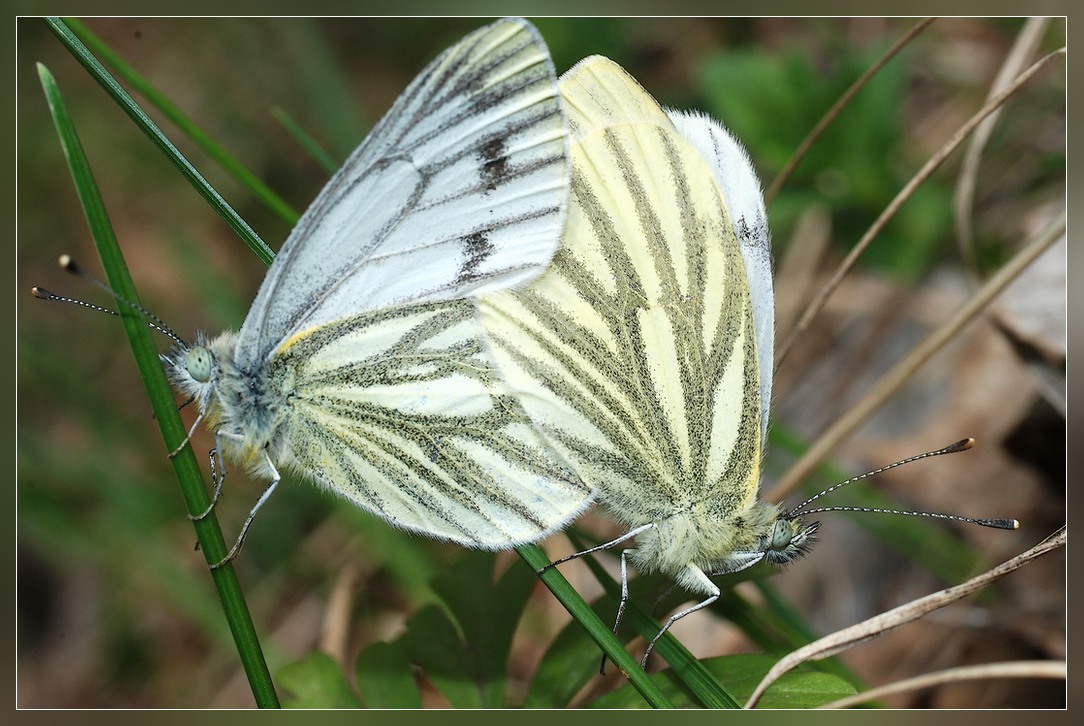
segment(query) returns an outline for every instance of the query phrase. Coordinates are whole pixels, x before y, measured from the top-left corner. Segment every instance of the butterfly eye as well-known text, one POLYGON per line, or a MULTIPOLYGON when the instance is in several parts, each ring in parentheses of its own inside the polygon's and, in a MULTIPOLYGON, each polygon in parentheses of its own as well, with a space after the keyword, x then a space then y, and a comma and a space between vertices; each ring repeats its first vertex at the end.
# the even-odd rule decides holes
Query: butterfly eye
POLYGON ((784 549, 791 544, 793 537, 793 530, 789 521, 785 519, 780 519, 775 522, 770 541, 770 549, 780 551, 784 549))
POLYGON ((188 351, 185 356, 185 366, 188 372, 196 381, 204 383, 208 382, 211 378, 214 365, 213 357, 211 353, 207 348, 201 347, 195 347, 188 351))

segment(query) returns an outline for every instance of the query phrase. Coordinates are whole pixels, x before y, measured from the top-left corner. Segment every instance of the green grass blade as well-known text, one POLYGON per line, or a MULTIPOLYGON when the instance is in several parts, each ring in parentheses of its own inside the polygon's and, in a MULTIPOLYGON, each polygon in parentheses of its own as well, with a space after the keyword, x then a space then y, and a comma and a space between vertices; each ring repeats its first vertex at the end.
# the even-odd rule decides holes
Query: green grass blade
POLYGON ((318 164, 323 171, 330 177, 339 169, 341 163, 335 160, 330 154, 281 107, 272 108, 272 114, 318 164))
MULTIPOLYGON (((788 672, 785 684, 782 679, 773 684, 770 697, 766 694, 757 704, 758 708, 811 709, 857 692, 846 680, 833 675, 810 670, 788 672)), ((701 663, 717 680, 724 681, 744 700, 748 700, 759 682, 775 663, 774 657, 754 654, 742 654, 706 659, 701 663)), ((651 676, 679 708, 692 708, 698 705, 671 671, 662 671, 651 676)), ((602 709, 635 708, 641 706, 635 695, 627 685, 597 699, 589 707, 602 709)))
MULTIPOLYGON (((672 704, 648 677, 611 631, 561 574, 556 568, 550 568, 539 576, 542 581, 576 620, 581 623, 589 635, 599 646, 613 664, 624 672, 633 686, 653 708, 671 708, 672 704)), ((525 545, 517 548, 518 555, 536 572, 550 564, 543 551, 535 545, 525 545)))
POLYGON ((257 255, 267 266, 275 255, 258 235, 203 177, 170 141, 73 32, 63 20, 53 17, 44 19, 47 25, 60 41, 135 123, 167 157, 189 181, 197 191, 257 255))
MULTIPOLYGON (((138 305, 138 297, 77 134, 52 74, 39 63, 39 75, 70 171, 109 283, 118 295, 138 305)), ((118 304, 120 315, 168 452, 176 449, 185 440, 186 432, 144 318, 126 305, 118 304)), ((212 576, 257 704, 262 707, 278 707, 278 700, 242 592, 232 567, 228 565, 212 570, 212 576)), ((189 511, 194 514, 206 510, 209 500, 194 452, 188 444, 171 460, 189 511)), ((208 563, 219 561, 226 554, 226 546, 213 513, 194 524, 197 536, 208 563)))
POLYGON ((63 20, 73 34, 110 66, 118 76, 132 87, 172 122, 230 174, 274 212, 291 225, 296 223, 299 214, 290 205, 216 142, 176 105, 160 92, 122 58, 76 18, 63 20))
MULTIPOLYGON (((599 677, 599 652, 597 644, 585 635, 583 626, 576 620, 570 620, 549 642, 542 658, 531 677, 528 689, 523 704, 524 708, 567 708, 589 683, 596 681, 599 677)), ((608 596, 604 595, 591 603, 591 607, 601 620, 607 618, 616 612, 617 603, 608 596)), ((644 705, 643 697, 639 697, 640 704, 644 705)))
MULTIPOLYGON (((667 661, 674 674, 706 708, 739 708, 740 704, 723 686, 672 634, 666 633, 655 646, 654 653, 667 661)), ((663 626, 630 597, 624 613, 624 621, 650 642, 663 626)), ((586 563, 608 594, 616 600, 620 597, 620 587, 593 557, 585 557, 586 563)), ((578 549, 583 550, 582 543, 571 537, 578 549)))

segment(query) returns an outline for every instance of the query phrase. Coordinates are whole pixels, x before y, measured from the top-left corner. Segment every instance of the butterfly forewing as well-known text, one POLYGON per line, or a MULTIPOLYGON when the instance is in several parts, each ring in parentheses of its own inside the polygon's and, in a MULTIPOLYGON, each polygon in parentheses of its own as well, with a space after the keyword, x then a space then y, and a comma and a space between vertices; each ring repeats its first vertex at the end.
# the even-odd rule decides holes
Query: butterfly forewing
POLYGON ((537 32, 522 20, 503 20, 472 33, 438 57, 416 79, 320 194, 290 235, 265 280, 239 335, 237 358, 242 367, 253 368, 290 336, 358 311, 394 305, 455 298, 524 281, 539 273, 551 258, 559 238, 567 189, 566 128, 549 55, 537 32))

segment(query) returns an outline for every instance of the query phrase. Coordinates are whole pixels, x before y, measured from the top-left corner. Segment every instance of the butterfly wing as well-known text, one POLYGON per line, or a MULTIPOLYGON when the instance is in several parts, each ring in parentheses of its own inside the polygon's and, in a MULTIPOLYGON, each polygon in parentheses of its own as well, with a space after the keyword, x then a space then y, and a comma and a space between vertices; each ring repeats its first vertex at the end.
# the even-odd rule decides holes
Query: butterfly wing
POLYGON ((262 364, 275 348, 294 335, 355 313, 393 305, 455 298, 519 283, 541 272, 555 251, 563 224, 567 190, 567 131, 549 53, 537 32, 525 20, 501 20, 468 35, 425 68, 325 187, 291 233, 268 272, 238 337, 237 361, 248 371, 262 364))
POLYGON ((718 122, 704 114, 667 109, 667 114, 677 130, 707 161, 723 194, 744 261, 754 319, 759 357, 763 437, 767 437, 774 365, 775 316, 770 234, 761 186, 745 148, 718 122))
POLYGON ((500 548, 538 539, 559 528, 590 504, 591 493, 551 451, 512 394, 504 392, 478 325, 473 300, 461 300, 384 308, 321 327, 296 338, 272 359, 269 372, 276 388, 290 387, 290 410, 285 433, 294 465, 319 483, 396 526, 472 546, 500 548))
POLYGON ((707 162, 678 132, 654 100, 619 67, 602 57, 578 63, 561 81, 573 133, 573 174, 569 218, 561 248, 547 272, 524 289, 491 294, 482 299, 483 318, 504 378, 518 391, 536 424, 574 464, 585 480, 595 485, 615 515, 630 524, 661 521, 683 507, 707 502, 733 514, 756 497, 762 434, 757 339, 742 255, 727 209, 707 162))

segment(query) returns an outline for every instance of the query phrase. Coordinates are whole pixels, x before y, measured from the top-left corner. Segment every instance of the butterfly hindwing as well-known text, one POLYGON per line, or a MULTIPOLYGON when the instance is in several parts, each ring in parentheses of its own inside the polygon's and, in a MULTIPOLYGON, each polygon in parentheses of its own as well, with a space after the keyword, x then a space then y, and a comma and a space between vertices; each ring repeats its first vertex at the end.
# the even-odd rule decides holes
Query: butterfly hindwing
POLYGON ((572 190, 569 219, 561 249, 545 274, 525 288, 484 297, 484 317, 502 372, 516 390, 527 392, 525 406, 539 426, 576 465, 584 480, 598 486, 601 498, 619 519, 643 522, 667 517, 678 506, 709 502, 724 513, 739 511, 756 497, 761 442, 761 408, 756 337, 743 260, 725 204, 704 158, 678 134, 658 105, 615 65, 601 58, 585 60, 561 80, 574 136, 572 190))
POLYGON ((361 314, 298 338, 272 361, 270 376, 290 386, 291 415, 284 433, 297 467, 327 488, 396 525, 432 536, 486 548, 504 547, 533 540, 565 523, 590 503, 590 492, 553 456, 516 400, 502 389, 478 325, 472 300, 462 300, 395 307, 361 314))
POLYGON ((677 111, 668 109, 667 113, 677 130, 705 159, 718 183, 729 212, 744 263, 754 317, 760 366, 760 382, 762 409, 762 434, 766 439, 773 379, 775 323, 774 296, 770 234, 761 187, 745 148, 716 121, 701 113, 677 111))

